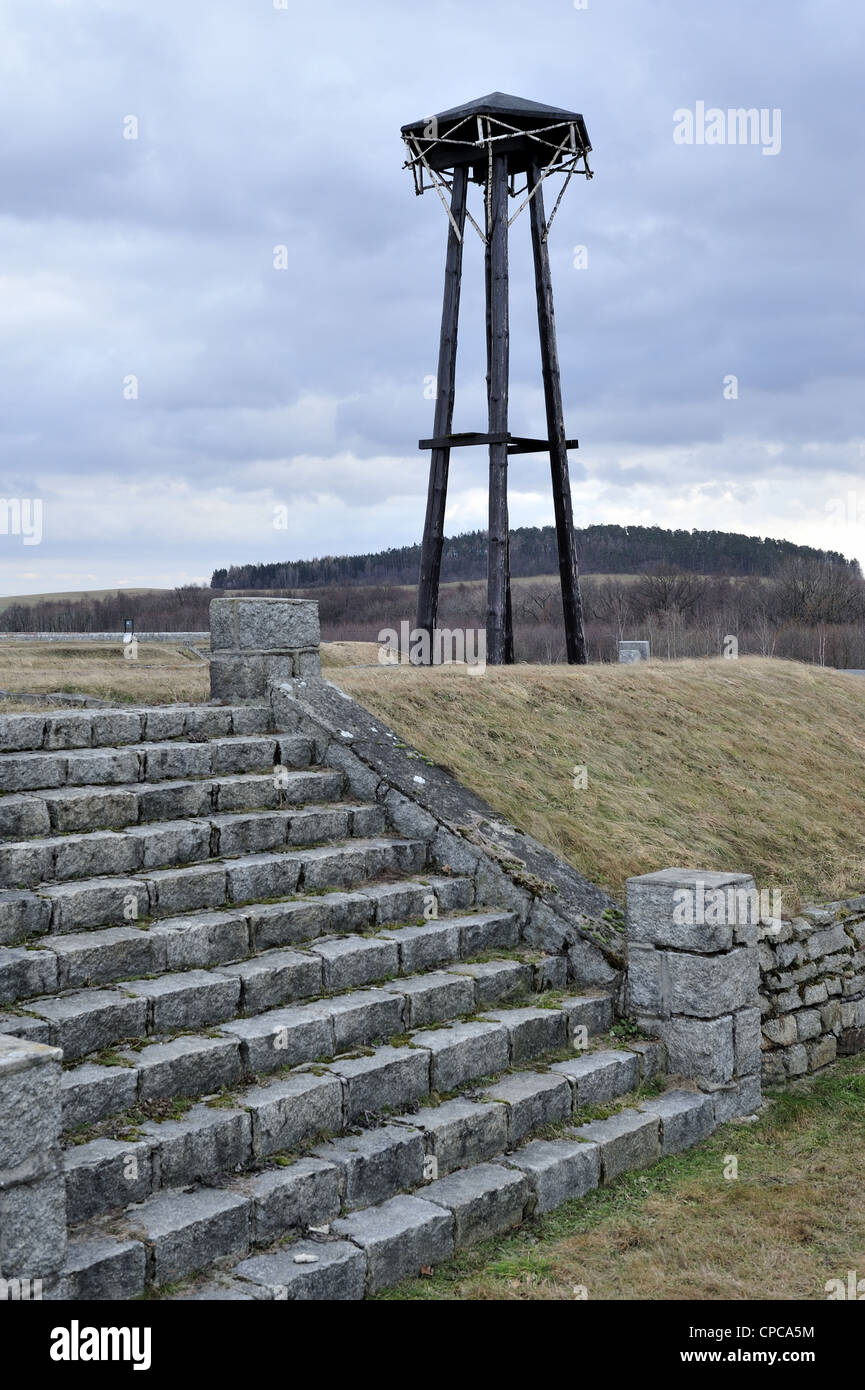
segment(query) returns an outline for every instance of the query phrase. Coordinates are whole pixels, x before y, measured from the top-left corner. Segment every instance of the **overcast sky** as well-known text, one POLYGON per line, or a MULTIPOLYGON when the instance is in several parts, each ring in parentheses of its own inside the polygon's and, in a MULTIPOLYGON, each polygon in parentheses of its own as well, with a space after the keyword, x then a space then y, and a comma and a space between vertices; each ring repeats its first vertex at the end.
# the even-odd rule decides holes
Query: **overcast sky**
MULTIPOLYGON (((0 10, 0 492, 5 499, 42 499, 42 538, 0 533, 0 593, 207 581, 215 565, 382 549, 420 539, 429 457, 416 449, 433 425, 424 379, 435 372, 447 219, 434 192, 416 200, 398 132, 402 124, 497 89, 582 112, 593 144, 593 181, 572 180, 550 235, 567 428, 582 444, 571 457, 575 520, 734 530, 838 548, 865 561, 862 100, 865 9, 860 0, 594 0, 438 0, 434 6, 390 0, 113 0, 2 0, 0 10), (699 104, 780 112, 781 146, 675 143, 676 114, 699 104), (274 268, 274 246, 287 246, 287 269, 274 268), (738 377, 738 399, 725 399, 727 377, 738 377), (587 247, 587 268, 574 268, 575 247, 587 247)), ((545 432, 527 214, 511 227, 511 430, 545 432)), ((468 231, 455 429, 485 429, 481 243, 468 231)), ((452 458, 448 532, 486 526, 485 452, 457 450, 452 458)), ((511 525, 552 522, 548 460, 518 456, 510 476, 511 525)))

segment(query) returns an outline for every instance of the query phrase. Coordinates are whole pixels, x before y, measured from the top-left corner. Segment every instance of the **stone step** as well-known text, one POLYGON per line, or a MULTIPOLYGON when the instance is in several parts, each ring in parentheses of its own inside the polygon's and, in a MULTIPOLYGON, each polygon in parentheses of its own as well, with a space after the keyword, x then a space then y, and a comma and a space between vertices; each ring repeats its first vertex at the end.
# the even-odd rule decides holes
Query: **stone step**
POLYGON ((96 830, 119 830, 139 824, 234 812, 275 809, 282 806, 337 801, 343 794, 344 774, 326 768, 286 769, 279 773, 246 773, 214 778, 131 783, 127 785, 63 787, 0 795, 0 840, 7 841, 96 830))
MULTIPOLYGON (((477 1005, 474 980, 469 976, 436 971, 414 976, 401 951, 402 935, 414 932, 411 926, 368 939, 350 940, 335 972, 333 968, 333 947, 341 943, 331 937, 299 949, 276 951, 238 964, 209 970, 193 967, 137 979, 120 979, 113 988, 93 988, 41 996, 27 1002, 25 1015, 47 1024, 47 1044, 62 1048, 67 1063, 124 1043, 224 1024, 241 1042, 250 1073, 318 1056, 274 1055, 274 1033, 285 1033, 282 1048, 289 1054, 295 1029, 306 1039, 312 1005, 291 1009, 299 1001, 340 994, 347 1000, 377 1000, 378 1009, 369 1005, 370 1023, 362 1026, 353 1017, 337 1030, 337 1050, 343 1034, 352 1033, 345 1046, 354 1046, 372 1036, 396 1033, 406 1026, 418 1026, 473 1012, 477 1005), (404 1002, 402 985, 391 981, 402 974, 412 978, 409 998, 404 1002), (360 988, 380 983, 381 991, 360 988)), ((456 963, 480 941, 492 950, 494 941, 516 937, 516 924, 509 914, 488 914, 447 921, 456 963)))
POLYGON ((182 820, 156 821, 115 831, 104 830, 39 838, 0 844, 0 888, 22 888, 116 874, 133 874, 142 870, 193 864, 221 857, 244 855, 263 850, 379 836, 386 830, 384 812, 380 806, 330 802, 319 806, 226 813, 182 820))
MULTIPOLYGON (((240 1098, 228 1101, 227 1108, 198 1103, 177 1120, 135 1122, 135 1140, 102 1136, 68 1145, 65 1154, 68 1218, 73 1225, 148 1197, 162 1187, 182 1186, 246 1168, 258 1160, 252 1146, 251 1121, 240 1098)), ((358 1153, 377 1154, 388 1171, 404 1175, 404 1167, 380 1151, 386 1131, 399 1151, 405 1137, 399 1126, 405 1124, 425 1137, 420 1171, 429 1160, 433 1172, 445 1173, 465 1162, 469 1151, 487 1157, 522 1140, 531 1129, 570 1118, 573 1107, 571 1089, 563 1079, 519 1071, 523 1084, 519 1098, 499 1096, 492 1089, 481 1106, 451 1101, 418 1116, 395 1116, 391 1124, 368 1132, 377 1137, 361 1144, 358 1153), (451 1115, 451 1107, 469 1106, 467 1116, 451 1115), (458 1137, 459 1120, 465 1133, 461 1143, 458 1137)), ((358 1169, 342 1186, 343 1204, 351 1208, 388 1196, 358 1169)), ((356 1138, 348 1136, 312 1153, 345 1166, 361 1161, 350 1157, 357 1147, 356 1138)), ((345 1022, 344 1000, 335 999, 332 1022, 335 1029, 345 1022)), ((397 1191, 412 1184, 401 1178, 392 1189, 397 1191)), ((464 1006, 467 1001, 457 999, 454 1007, 464 1006)), ((501 1086, 514 1078, 504 1077, 501 1086)))
MULTIPOLYGON (((189 914, 164 919, 155 925, 131 925, 40 937, 31 948, 0 948, 0 1005, 9 1005, 58 990, 80 989, 171 971, 232 964, 241 979, 243 1011, 255 1012, 256 999, 263 1008, 285 1000, 274 996, 282 987, 283 948, 309 944, 320 937, 329 981, 354 973, 359 982, 361 959, 340 937, 379 929, 471 908, 475 891, 469 878, 433 876, 427 879, 367 885, 351 893, 334 892, 228 910, 189 914)), ((484 992, 488 969, 508 974, 509 990, 499 988, 494 997, 501 1001, 532 986, 528 965, 516 974, 512 961, 487 966, 459 966, 479 980, 478 1002, 489 1002, 484 992)), ((13 1015, 0 1015, 0 1032, 19 1033, 20 1023, 13 1015)), ((405 962, 418 956, 415 933, 403 945, 405 962)), ((498 945, 515 942, 515 929, 502 923, 498 945)), ((466 924, 460 944, 460 956, 472 953, 462 945, 470 930, 466 924)), ((539 966, 533 987, 543 988, 539 966)), ((28 1029, 33 1042, 46 1040, 28 1029)))
POLYGON ((38 892, 22 889, 0 891, 0 944, 13 944, 49 933, 64 934, 218 908, 239 903, 259 903, 304 893, 352 888, 367 880, 416 874, 424 869, 428 850, 425 842, 383 836, 309 848, 255 853, 172 868, 140 870, 133 876, 111 875, 43 885, 38 892))
POLYGON ((210 777, 223 774, 265 772, 275 767, 302 768, 310 766, 315 758, 311 739, 296 735, 272 734, 217 737, 201 742, 168 739, 160 742, 146 742, 115 747, 66 749, 57 751, 27 751, 0 753, 0 793, 17 793, 40 789, 102 785, 120 786, 131 783, 210 777))
MULTIPOLYGON (((102 1161, 116 1203, 125 1200, 127 1211, 111 1223, 112 1242, 85 1227, 73 1232, 60 1297, 130 1297, 197 1274, 196 1282, 172 1297, 201 1299, 357 1300, 433 1267, 459 1250, 508 1231, 664 1154, 682 1151, 712 1131, 712 1100, 696 1092, 672 1091, 628 1105, 610 1119, 589 1125, 567 1124, 571 1110, 553 1102, 546 1071, 516 1073, 543 1098, 531 1131, 514 1137, 509 1106, 483 1097, 461 1098, 316 1144, 308 1151, 189 1192, 196 1177, 255 1161, 255 1118, 247 1111, 195 1113, 198 1153, 177 1135, 177 1121, 147 1130, 167 1129, 160 1158, 148 1160, 147 1139, 105 1148, 102 1161), (110 1261, 131 1270, 120 1294, 103 1275, 110 1261), (560 1128, 554 1139, 532 1137, 550 1123, 560 1128), (148 1191, 154 1168, 162 1173, 164 1185, 148 1191)), ((319 1093, 316 1123, 327 1117, 326 1103, 319 1093)), ((569 1084, 559 1078, 555 1087, 571 1095, 569 1084)), ((625 1103, 632 1091, 617 1095, 625 1103)))
MULTIPOLYGON (((389 991, 369 989, 267 1013, 210 1031, 208 1035, 187 1034, 116 1051, 114 1066, 88 1062, 65 1070, 62 1083, 64 1131, 86 1132, 84 1127, 156 1102, 205 1097, 246 1087, 237 1101, 252 1113, 254 1151, 258 1158, 295 1147, 323 1130, 336 1133, 369 1115, 403 1109, 432 1093, 444 1093, 501 1073, 514 1064, 515 1053, 529 1063, 549 1051, 550 1039, 562 1039, 559 1054, 566 1048, 585 1003, 578 996, 555 1008, 531 1010, 548 1016, 535 1031, 535 1051, 527 1047, 523 1017, 496 1022, 481 1018, 443 1022, 436 1030, 405 1030, 399 985, 389 991), (332 1123, 315 1125, 323 1104, 332 1123), (305 1094, 314 1092, 311 1112, 305 1094)), ((502 1095, 497 1103, 516 1105, 520 1096, 502 1095)), ((556 1079, 561 1097, 567 1084, 556 1079)))
POLYGON ((238 706, 176 705, 116 709, 0 714, 0 752, 97 748, 178 739, 191 736, 222 737, 234 735, 244 736, 269 732, 273 727, 272 712, 269 705, 238 706))

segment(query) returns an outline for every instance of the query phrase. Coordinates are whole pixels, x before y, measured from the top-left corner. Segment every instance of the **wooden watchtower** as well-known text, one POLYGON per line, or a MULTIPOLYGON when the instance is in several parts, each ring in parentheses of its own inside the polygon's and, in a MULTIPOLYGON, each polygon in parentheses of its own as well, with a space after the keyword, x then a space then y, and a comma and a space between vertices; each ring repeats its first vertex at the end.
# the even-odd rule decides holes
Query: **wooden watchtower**
POLYGON ((572 175, 593 176, 587 162, 591 147, 582 115, 497 92, 401 128, 418 196, 433 187, 443 203, 449 222, 433 438, 419 441, 419 448, 432 451, 418 593, 417 628, 432 635, 436 626, 450 449, 481 444, 489 446, 489 540, 486 660, 493 665, 513 662, 508 533, 507 474, 509 454, 548 452, 550 459, 568 662, 581 664, 587 662, 574 532, 567 450, 578 447, 577 440, 566 440, 547 240, 550 226, 572 175), (547 424, 547 439, 511 435, 508 426, 509 325, 508 318, 508 229, 525 207, 529 207, 547 424), (467 218, 485 245, 488 431, 452 434, 463 239, 467 218), (544 210, 543 181, 557 172, 566 177, 548 220, 544 210), (484 207, 481 227, 466 207, 469 180, 483 187, 484 207), (521 200, 509 218, 509 198, 521 200))

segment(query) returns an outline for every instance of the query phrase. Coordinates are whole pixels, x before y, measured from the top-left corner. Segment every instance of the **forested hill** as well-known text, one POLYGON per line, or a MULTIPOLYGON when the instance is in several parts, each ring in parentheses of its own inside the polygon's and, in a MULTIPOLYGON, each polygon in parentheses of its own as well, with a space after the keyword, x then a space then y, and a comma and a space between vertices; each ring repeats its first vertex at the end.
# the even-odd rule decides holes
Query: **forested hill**
MULTIPOLYGON (((584 573, 615 574, 648 572, 660 565, 706 575, 773 576, 788 559, 827 560, 858 572, 858 564, 833 551, 822 551, 785 541, 717 531, 666 530, 660 527, 597 525, 575 529, 581 569, 584 573)), ((218 589, 295 589, 333 584, 417 583, 420 547, 415 545, 350 556, 329 556, 308 560, 236 565, 214 571, 210 585, 218 589)), ((558 572, 555 530, 552 526, 519 528, 510 533, 511 574, 517 578, 558 572)), ((487 540, 485 531, 474 531, 445 540, 442 571, 442 581, 475 580, 486 576, 487 540)))

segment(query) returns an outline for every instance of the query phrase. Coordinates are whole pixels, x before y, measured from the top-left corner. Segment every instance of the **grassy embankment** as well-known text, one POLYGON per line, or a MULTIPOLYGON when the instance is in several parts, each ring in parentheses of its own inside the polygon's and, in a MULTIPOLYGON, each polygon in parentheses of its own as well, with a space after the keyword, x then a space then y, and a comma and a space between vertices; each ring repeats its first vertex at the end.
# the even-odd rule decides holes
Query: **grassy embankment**
MULTIPOLYGON (((627 876, 673 865, 750 871, 762 887, 780 888, 785 909, 795 909, 799 896, 825 898, 861 890, 865 882, 865 678, 793 663, 757 658, 577 668, 520 666, 469 677, 460 666, 426 670, 378 665, 374 643, 326 643, 322 653, 327 674, 431 759, 447 767, 525 832, 531 833, 591 878, 621 897, 627 876), (586 768, 587 787, 574 786, 577 766, 586 768)), ((207 699, 208 668, 178 647, 141 644, 138 661, 125 661, 120 646, 14 645, 0 644, 0 690, 83 692, 120 703, 207 699)), ((3 701, 1 709, 30 707, 3 701)))

